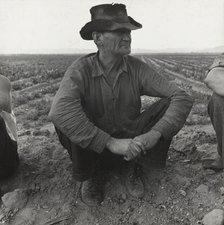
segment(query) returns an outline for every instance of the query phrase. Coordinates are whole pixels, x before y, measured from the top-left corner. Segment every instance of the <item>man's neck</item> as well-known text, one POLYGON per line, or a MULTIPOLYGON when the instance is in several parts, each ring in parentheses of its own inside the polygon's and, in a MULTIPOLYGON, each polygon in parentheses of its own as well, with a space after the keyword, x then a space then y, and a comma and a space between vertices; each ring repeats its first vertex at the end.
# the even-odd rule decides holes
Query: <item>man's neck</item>
POLYGON ((110 73, 112 71, 116 71, 118 68, 121 62, 122 58, 122 56, 120 55, 105 54, 104 52, 99 52, 99 60, 106 74, 110 73))

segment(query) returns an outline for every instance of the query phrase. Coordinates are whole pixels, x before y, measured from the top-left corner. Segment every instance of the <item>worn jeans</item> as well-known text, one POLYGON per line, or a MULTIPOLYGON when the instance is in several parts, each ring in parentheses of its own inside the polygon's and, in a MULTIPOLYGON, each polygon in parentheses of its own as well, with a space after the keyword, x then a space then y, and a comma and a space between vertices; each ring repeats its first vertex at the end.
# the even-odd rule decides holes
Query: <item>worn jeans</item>
MULTIPOLYGON (((73 174, 75 179, 79 181, 83 181, 91 177, 95 171, 97 164, 101 163, 106 165, 111 163, 116 165, 122 161, 124 162, 123 156, 112 154, 107 148, 100 154, 88 149, 83 149, 78 146, 74 143, 67 137, 57 128, 56 129, 57 133, 60 141, 63 147, 67 149, 73 164, 73 174)), ((138 135, 143 134, 151 130, 151 129, 164 114, 168 107, 169 107, 170 101, 169 99, 162 99, 151 105, 148 109, 141 113, 138 119, 139 121, 137 128, 137 130, 135 125, 135 136, 130 136, 127 134, 121 133, 123 134, 110 135, 116 138, 133 138, 138 135)), ((149 164, 156 167, 164 167, 166 163, 167 154, 171 141, 172 140, 164 140, 162 137, 157 144, 145 155, 140 158, 139 161, 140 164, 144 163, 149 164)))
POLYGON ((214 93, 210 99, 208 106, 208 113, 211 119, 212 124, 216 133, 217 138, 217 142, 218 146, 217 147, 218 153, 222 158, 223 162, 223 166, 224 164, 224 157, 221 156, 223 156, 224 156, 224 97, 216 94, 214 93))
POLYGON ((17 150, 17 142, 13 141, 8 134, 7 131, 5 123, 2 117, 0 115, 0 180, 7 178, 12 175, 18 166, 19 164, 19 158, 17 150))

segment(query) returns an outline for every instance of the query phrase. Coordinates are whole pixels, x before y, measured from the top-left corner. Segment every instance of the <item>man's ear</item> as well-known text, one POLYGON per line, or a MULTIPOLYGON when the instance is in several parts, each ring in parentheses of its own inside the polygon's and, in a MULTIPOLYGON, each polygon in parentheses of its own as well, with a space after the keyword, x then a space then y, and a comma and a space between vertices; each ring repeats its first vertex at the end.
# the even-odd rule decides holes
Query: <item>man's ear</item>
POLYGON ((94 41, 94 42, 97 46, 101 46, 102 44, 102 33, 98 32, 94 32, 96 31, 92 32, 92 37, 94 41))

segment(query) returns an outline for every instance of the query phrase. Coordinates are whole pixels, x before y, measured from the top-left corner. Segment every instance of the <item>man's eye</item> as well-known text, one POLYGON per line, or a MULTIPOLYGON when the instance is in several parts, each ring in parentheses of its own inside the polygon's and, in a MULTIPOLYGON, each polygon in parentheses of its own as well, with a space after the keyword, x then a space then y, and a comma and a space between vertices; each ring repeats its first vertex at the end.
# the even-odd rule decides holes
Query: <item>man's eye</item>
POLYGON ((120 29, 122 30, 116 30, 115 32, 118 34, 130 34, 131 32, 131 31, 124 29, 120 29))
POLYGON ((123 35, 129 35, 131 33, 129 32, 121 32, 118 34, 123 35))

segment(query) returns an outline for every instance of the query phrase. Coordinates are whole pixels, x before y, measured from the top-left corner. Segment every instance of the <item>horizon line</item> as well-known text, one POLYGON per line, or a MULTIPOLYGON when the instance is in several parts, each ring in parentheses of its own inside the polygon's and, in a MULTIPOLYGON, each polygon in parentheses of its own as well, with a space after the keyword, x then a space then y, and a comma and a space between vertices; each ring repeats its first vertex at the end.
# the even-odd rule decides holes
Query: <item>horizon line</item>
MULTIPOLYGON (((197 53, 204 54, 219 54, 223 52, 224 51, 175 51, 177 52, 171 51, 137 51, 139 52, 134 52, 130 53, 130 55, 133 54, 199 54, 197 53)), ((31 52, 27 53, 28 52, 18 53, 0 53, 0 56, 9 55, 72 55, 89 54, 94 52, 92 51, 88 52, 53 52, 38 52, 40 53, 35 52, 31 52)))

